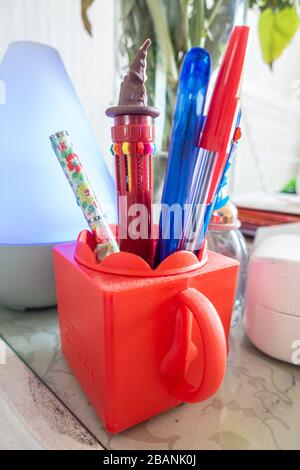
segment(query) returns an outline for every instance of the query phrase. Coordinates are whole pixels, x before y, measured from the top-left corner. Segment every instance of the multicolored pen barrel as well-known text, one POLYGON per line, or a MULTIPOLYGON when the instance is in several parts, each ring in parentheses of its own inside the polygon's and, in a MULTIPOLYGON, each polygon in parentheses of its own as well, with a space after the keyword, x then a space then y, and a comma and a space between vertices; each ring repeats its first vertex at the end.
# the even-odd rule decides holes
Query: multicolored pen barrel
POLYGON ((119 115, 114 117, 115 124, 112 130, 112 137, 113 143, 111 150, 115 158, 115 164, 118 204, 118 237, 121 251, 128 251, 143 257, 151 266, 154 253, 153 237, 152 206, 153 185, 152 176, 152 157, 155 152, 153 117, 145 115, 119 115))
POLYGON ((115 157, 117 190, 118 194, 118 231, 119 243, 121 251, 127 251, 141 256, 152 266, 154 254, 154 246, 152 216, 152 157, 154 153, 154 118, 159 115, 159 110, 154 107, 147 105, 147 95, 145 86, 146 76, 146 67, 147 51, 151 43, 148 38, 137 52, 130 65, 129 71, 122 81, 119 97, 118 105, 106 109, 106 115, 114 119, 114 125, 112 129, 112 152, 115 157))
POLYGON ((77 201, 90 228, 95 237, 97 245, 95 252, 99 262, 110 254, 119 252, 119 247, 115 238, 105 218, 105 215, 97 200, 96 196, 91 187, 86 174, 76 153, 67 131, 59 131, 50 137, 51 145, 66 176, 75 196, 77 201))

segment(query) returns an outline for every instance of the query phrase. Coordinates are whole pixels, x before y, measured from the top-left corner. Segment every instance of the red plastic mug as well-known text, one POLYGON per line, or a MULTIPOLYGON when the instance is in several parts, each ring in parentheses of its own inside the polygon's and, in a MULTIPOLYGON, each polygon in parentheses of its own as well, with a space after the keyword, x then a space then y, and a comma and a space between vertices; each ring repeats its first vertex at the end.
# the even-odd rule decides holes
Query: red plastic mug
POLYGON ((79 236, 76 244, 59 245, 54 249, 59 318, 63 352, 70 366, 109 432, 119 432, 174 406, 181 402, 198 402, 206 399, 216 392, 224 377, 227 358, 227 344, 238 269, 238 262, 214 253, 207 253, 205 247, 197 259, 195 255, 184 251, 175 253, 165 259, 155 271, 141 258, 130 253, 123 252, 111 255, 100 263, 96 262, 94 254, 95 242, 93 236, 84 230, 79 236))

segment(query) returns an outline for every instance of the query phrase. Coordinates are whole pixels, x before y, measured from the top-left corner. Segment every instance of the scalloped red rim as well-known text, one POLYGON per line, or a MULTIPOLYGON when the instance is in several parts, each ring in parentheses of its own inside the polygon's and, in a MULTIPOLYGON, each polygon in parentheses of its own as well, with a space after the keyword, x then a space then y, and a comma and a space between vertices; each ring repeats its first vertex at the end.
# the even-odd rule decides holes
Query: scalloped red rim
POLYGON ((90 269, 104 273, 141 277, 154 277, 181 274, 198 269, 204 265, 207 261, 207 250, 206 243, 198 258, 192 252, 184 251, 179 251, 172 254, 162 261, 156 269, 152 269, 146 261, 139 256, 132 253, 126 252, 115 253, 108 256, 100 263, 97 262, 94 252, 96 244, 92 233, 87 230, 83 230, 79 235, 76 244, 74 257, 78 263, 90 269))

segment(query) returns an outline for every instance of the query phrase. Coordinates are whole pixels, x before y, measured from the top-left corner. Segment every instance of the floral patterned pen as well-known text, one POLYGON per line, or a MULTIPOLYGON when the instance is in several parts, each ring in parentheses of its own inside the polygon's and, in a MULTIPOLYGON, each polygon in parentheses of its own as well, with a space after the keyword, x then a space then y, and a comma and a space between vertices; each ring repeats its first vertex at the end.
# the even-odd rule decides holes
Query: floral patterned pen
POLYGON ((119 247, 115 238, 110 228, 105 219, 104 214, 89 183, 85 173, 78 157, 74 150, 67 131, 60 131, 51 136, 50 140, 54 151, 74 193, 78 204, 81 208, 86 220, 96 239, 97 245, 95 252, 99 262, 110 254, 119 252, 119 247))

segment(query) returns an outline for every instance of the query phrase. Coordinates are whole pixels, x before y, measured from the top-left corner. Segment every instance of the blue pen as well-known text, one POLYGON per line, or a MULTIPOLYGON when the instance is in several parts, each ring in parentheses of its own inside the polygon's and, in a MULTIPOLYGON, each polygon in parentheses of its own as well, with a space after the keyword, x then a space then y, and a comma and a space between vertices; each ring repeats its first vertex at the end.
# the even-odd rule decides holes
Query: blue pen
POLYGON ((210 55, 206 50, 199 47, 195 47, 189 50, 184 59, 181 70, 179 81, 174 120, 169 150, 169 154, 162 198, 162 207, 159 228, 159 238, 156 251, 156 265, 172 253, 180 249, 180 244, 184 219, 184 209, 188 201, 190 190, 199 152, 198 144, 202 126, 203 113, 210 74, 210 55))

